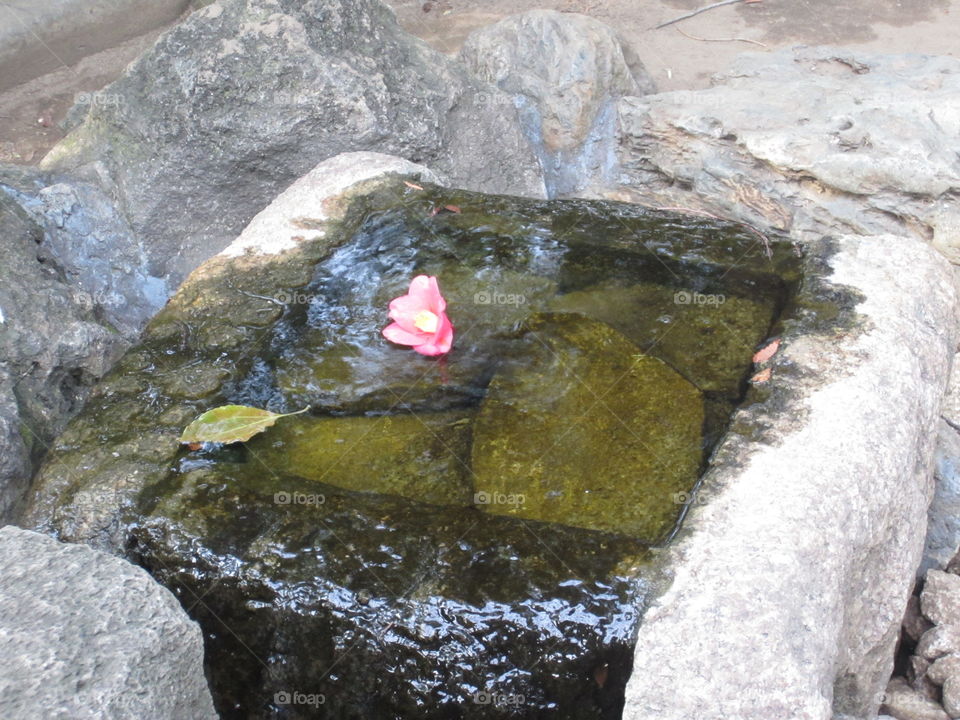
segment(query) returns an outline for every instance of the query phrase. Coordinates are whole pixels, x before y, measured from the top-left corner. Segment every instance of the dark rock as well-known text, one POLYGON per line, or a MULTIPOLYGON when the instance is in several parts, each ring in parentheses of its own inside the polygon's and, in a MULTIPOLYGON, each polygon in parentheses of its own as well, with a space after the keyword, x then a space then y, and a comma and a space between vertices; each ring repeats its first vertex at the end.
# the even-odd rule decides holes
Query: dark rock
POLYGON ((127 341, 98 319, 75 287, 68 283, 63 269, 42 244, 42 230, 6 195, 0 193, 0 314, 0 521, 10 520, 15 516, 24 497, 33 467, 71 416, 79 410, 91 387, 127 346, 127 341))
POLYGON ((377 0, 343 1, 233 0, 201 8, 165 34, 116 81, 102 91, 117 101, 93 105, 83 124, 54 148, 43 161, 43 168, 95 181, 113 196, 132 230, 125 247, 145 253, 141 273, 165 281, 171 292, 195 266, 230 243, 253 216, 290 183, 324 159, 350 150, 379 150, 428 164, 449 175, 454 184, 477 190, 539 196, 545 192, 537 163, 526 143, 512 107, 486 107, 477 98, 501 96, 498 91, 477 81, 455 62, 401 30, 387 7, 377 0))
POLYGON ((915 643, 919 641, 920 637, 934 625, 922 614, 920 604, 920 598, 915 595, 911 595, 906 608, 903 619, 902 624, 903 631, 907 637, 915 643))

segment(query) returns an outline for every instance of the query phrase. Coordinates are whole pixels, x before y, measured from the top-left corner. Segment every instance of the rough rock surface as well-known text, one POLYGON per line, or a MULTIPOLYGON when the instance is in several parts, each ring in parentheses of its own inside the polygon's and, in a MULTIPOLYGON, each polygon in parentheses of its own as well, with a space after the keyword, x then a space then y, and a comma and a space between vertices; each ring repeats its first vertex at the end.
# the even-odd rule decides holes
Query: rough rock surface
POLYGON ((786 231, 800 240, 830 233, 913 235, 930 242, 954 261, 960 261, 960 171, 954 153, 956 123, 960 114, 960 60, 949 57, 867 55, 833 47, 803 47, 774 53, 744 54, 707 90, 622 99, 619 104, 620 131, 618 197, 659 205, 691 207, 786 231))
POLYGON ((389 9, 377 0, 346 2, 339 0, 229 0, 202 8, 164 35, 117 80, 100 93, 111 102, 93 103, 84 123, 52 150, 41 164, 45 169, 82 176, 101 185, 115 200, 133 231, 129 243, 146 248, 146 274, 168 280, 171 291, 201 261, 225 247, 258 211, 295 179, 326 158, 350 150, 380 150, 448 172, 453 184, 483 191, 543 196, 544 188, 539 167, 522 134, 515 112, 507 103, 491 108, 485 101, 502 93, 474 79, 464 68, 400 29, 389 9))
MULTIPOLYGON (((599 178, 610 179, 613 162, 612 141, 616 119, 615 101, 623 96, 636 96, 655 91, 653 82, 639 61, 609 26, 589 16, 546 10, 534 10, 509 17, 471 33, 461 49, 460 58, 474 74, 512 96, 520 111, 525 131, 543 166, 550 195, 570 193, 599 178)), ((490 101, 496 101, 500 96, 491 94, 490 101)))
POLYGON ((89 305, 84 305, 76 287, 67 283, 64 271, 41 242, 42 230, 13 202, 0 192, 0 375, 0 522, 12 520, 25 493, 34 464, 73 414, 80 408, 90 388, 128 345, 123 338, 98 321, 89 305))
POLYGON ((929 570, 926 575, 926 580, 921 596, 921 606, 923 614, 932 622, 939 625, 945 624, 960 627, 960 576, 950 573, 934 570, 929 570))
POLYGON ((203 671, 203 642, 199 627, 188 619, 173 594, 156 583, 144 570, 81 545, 65 545, 43 535, 10 526, 0 529, 0 641, 4 667, 0 677, 0 714, 10 720, 69 717, 79 720, 153 718, 160 720, 197 720, 216 717, 203 671))
POLYGON ((912 687, 902 678, 894 678, 887 687, 884 697, 883 711, 897 720, 950 720, 950 716, 946 713, 939 703, 926 697, 912 687))
MULTIPOLYGON (((728 435, 704 481, 705 504, 696 505, 671 553, 676 559, 673 584, 646 614, 639 633, 633 674, 628 687, 624 720, 817 718, 874 717, 889 677, 902 616, 922 550, 926 511, 933 490, 930 469, 940 402, 957 339, 955 291, 948 263, 925 243, 908 237, 883 236, 862 238, 846 236, 837 239, 837 252, 830 260, 831 282, 856 288, 865 299, 855 308, 862 322, 845 335, 842 343, 808 336, 792 340, 788 332, 772 368, 781 388, 789 387, 804 410, 801 418, 785 409, 765 415, 764 442, 753 444, 735 433, 728 435), (704 672, 703 657, 710 657, 710 673, 704 672)), ((744 421, 757 409, 740 411, 744 421)))

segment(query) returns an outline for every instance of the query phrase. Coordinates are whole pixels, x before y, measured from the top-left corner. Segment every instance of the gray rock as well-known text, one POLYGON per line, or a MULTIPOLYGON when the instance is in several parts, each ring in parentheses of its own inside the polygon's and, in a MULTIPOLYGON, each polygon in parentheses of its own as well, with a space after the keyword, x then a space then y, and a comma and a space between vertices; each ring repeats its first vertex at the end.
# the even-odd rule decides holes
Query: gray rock
POLYGON ((513 96, 520 110, 527 136, 536 150, 544 169, 548 192, 552 195, 570 193, 599 178, 612 179, 613 149, 611 143, 615 126, 615 101, 622 96, 634 96, 655 91, 653 81, 609 26, 589 16, 546 10, 533 10, 506 18, 493 25, 475 31, 466 39, 459 56, 474 74, 513 96))
POLYGON ((43 174, 37 173, 17 183, 0 172, 0 183, 9 182, 7 193, 43 230, 41 243, 44 251, 59 266, 64 281, 72 287, 76 303, 85 311, 91 311, 125 337, 134 338, 148 319, 161 308, 172 290, 163 278, 151 274, 153 265, 143 243, 134 237, 128 224, 105 193, 96 185, 84 182, 59 182, 43 174))
POLYGON ((929 570, 926 576, 926 580, 921 597, 921 605, 924 615, 933 622, 939 625, 943 624, 954 625, 960 628, 960 576, 950 573, 934 570, 929 570))
POLYGON ((43 535, 9 526, 0 529, 0 642, 5 667, 0 677, 0 715, 11 720, 33 720, 37 718, 75 718, 79 720, 110 718, 185 720, 216 717, 203 673, 203 642, 199 627, 188 619, 173 594, 156 583, 144 570, 81 545, 65 545, 43 535))
POLYGON ((942 688, 942 704, 944 709, 952 719, 960 717, 960 676, 954 675, 950 675, 945 681, 942 688))
MULTIPOLYGON (((932 493, 933 440, 949 367, 956 345, 956 296, 949 264, 923 241, 905 237, 844 237, 838 239, 831 282, 857 289, 865 298, 855 309, 862 321, 839 343, 807 337, 784 342, 777 355, 777 366, 798 369, 808 380, 797 383, 780 376, 805 407, 802 418, 783 407, 765 416, 764 442, 753 445, 735 432, 726 437, 702 483, 705 502, 695 508, 669 553, 674 563, 673 583, 646 613, 638 635, 633 673, 626 690, 625 720, 817 718, 873 718, 892 670, 895 645, 923 546, 926 512, 932 493)), ((945 645, 942 652, 918 655, 932 660, 950 650, 945 645)), ((750 409, 740 409, 739 419, 751 418, 750 409)))
POLYGON ((93 104, 83 124, 49 152, 41 167, 94 182, 115 199, 132 232, 122 252, 145 251, 142 275, 165 280, 170 291, 200 262, 225 247, 274 196, 322 160, 350 150, 380 150, 427 163, 450 176, 452 183, 470 189, 543 197, 542 176, 509 102, 492 108, 486 101, 502 94, 476 80, 458 64, 401 30, 389 9, 377 0, 308 0, 299 4, 272 0, 231 0, 201 8, 167 33, 101 94, 112 101, 93 104))
POLYGON ((897 720, 951 720, 940 704, 926 697, 912 688, 903 678, 895 677, 890 681, 885 694, 881 711, 887 713, 897 720))
POLYGON ((919 596, 911 595, 906 608, 902 622, 903 631, 908 638, 914 642, 918 642, 920 638, 926 631, 930 629, 933 625, 921 612, 919 596))
POLYGON ((907 680, 914 689, 923 695, 933 700, 939 700, 939 687, 927 677, 927 673, 931 664, 930 660, 917 656, 911 656, 907 670, 907 680))
POLYGON ((921 638, 915 651, 916 655, 932 661, 952 653, 960 653, 960 628, 953 625, 937 625, 926 632, 921 638))
POLYGON ((128 345, 124 338, 98 321, 90 307, 84 307, 76 288, 67 283, 64 270, 42 242, 42 230, 5 194, 0 193, 0 329, 0 522, 8 522, 15 517, 28 484, 33 464, 82 404, 90 388, 128 345))
POLYGON ((951 653, 941 657, 931 664, 927 671, 927 677, 936 684, 941 685, 945 682, 948 677, 955 676, 960 676, 960 653, 951 653))
POLYGON ((911 235, 930 242, 954 261, 960 261, 960 170, 955 159, 953 119, 960 110, 960 60, 948 57, 872 55, 831 47, 802 47, 771 53, 742 55, 707 91, 663 93, 642 98, 624 98, 619 105, 620 138, 618 187, 608 195, 663 206, 685 206, 741 219, 759 226, 787 230, 799 240, 834 233, 911 235))
MULTIPOLYGON (((934 471, 935 485, 935 493, 928 512, 928 523, 926 543, 923 560, 918 571, 920 577, 930 569, 944 569, 954 557, 960 547, 960 433, 945 420, 941 420, 938 429, 934 471)), ((954 365, 954 375, 960 374, 956 371, 959 366, 954 365)))

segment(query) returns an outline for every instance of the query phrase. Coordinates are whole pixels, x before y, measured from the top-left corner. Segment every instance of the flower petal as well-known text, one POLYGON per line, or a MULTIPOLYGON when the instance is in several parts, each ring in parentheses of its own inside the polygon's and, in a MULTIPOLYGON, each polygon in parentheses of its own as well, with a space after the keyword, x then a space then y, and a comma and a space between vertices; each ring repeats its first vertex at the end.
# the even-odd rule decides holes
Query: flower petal
POLYGON ((428 341, 413 348, 418 353, 429 356, 443 355, 449 352, 452 346, 454 328, 448 317, 444 314, 440 316, 440 324, 438 330, 428 341))
POLYGON ((427 309, 438 315, 445 311, 446 303, 440 292, 436 276, 421 275, 414 278, 411 282, 408 294, 419 305, 419 309, 427 309))
POLYGON ((430 337, 422 333, 419 334, 407 331, 397 323, 392 323, 386 327, 381 331, 383 336, 388 340, 395 343, 404 345, 415 346, 421 345, 430 337))

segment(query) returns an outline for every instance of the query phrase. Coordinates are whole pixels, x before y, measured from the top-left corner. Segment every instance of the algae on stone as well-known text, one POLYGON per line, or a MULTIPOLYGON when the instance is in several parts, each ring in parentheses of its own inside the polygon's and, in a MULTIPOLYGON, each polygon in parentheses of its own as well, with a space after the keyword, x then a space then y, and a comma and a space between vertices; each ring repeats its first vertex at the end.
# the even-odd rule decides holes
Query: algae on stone
POLYGON ((312 417, 288 418, 270 431, 246 443, 250 463, 271 474, 283 473, 351 490, 395 495, 430 504, 467 506, 472 500, 469 466, 470 415, 464 412, 404 413, 386 416, 312 417))
POLYGON ((764 338, 773 319, 775 308, 768 303, 761 303, 733 295, 718 293, 698 293, 650 283, 640 283, 629 287, 610 285, 571 292, 557 297, 550 304, 551 309, 560 312, 574 312, 611 325, 650 355, 662 359, 703 391, 719 392, 729 398, 739 398, 755 345, 764 338))
POLYGON ((494 377, 473 428, 472 466, 480 507, 488 512, 629 535, 653 543, 670 532, 681 509, 675 495, 688 491, 696 481, 702 460, 703 401, 699 391, 662 361, 642 354, 634 344, 610 326, 573 314, 539 314, 527 322, 523 335, 530 341, 527 363, 494 377))

